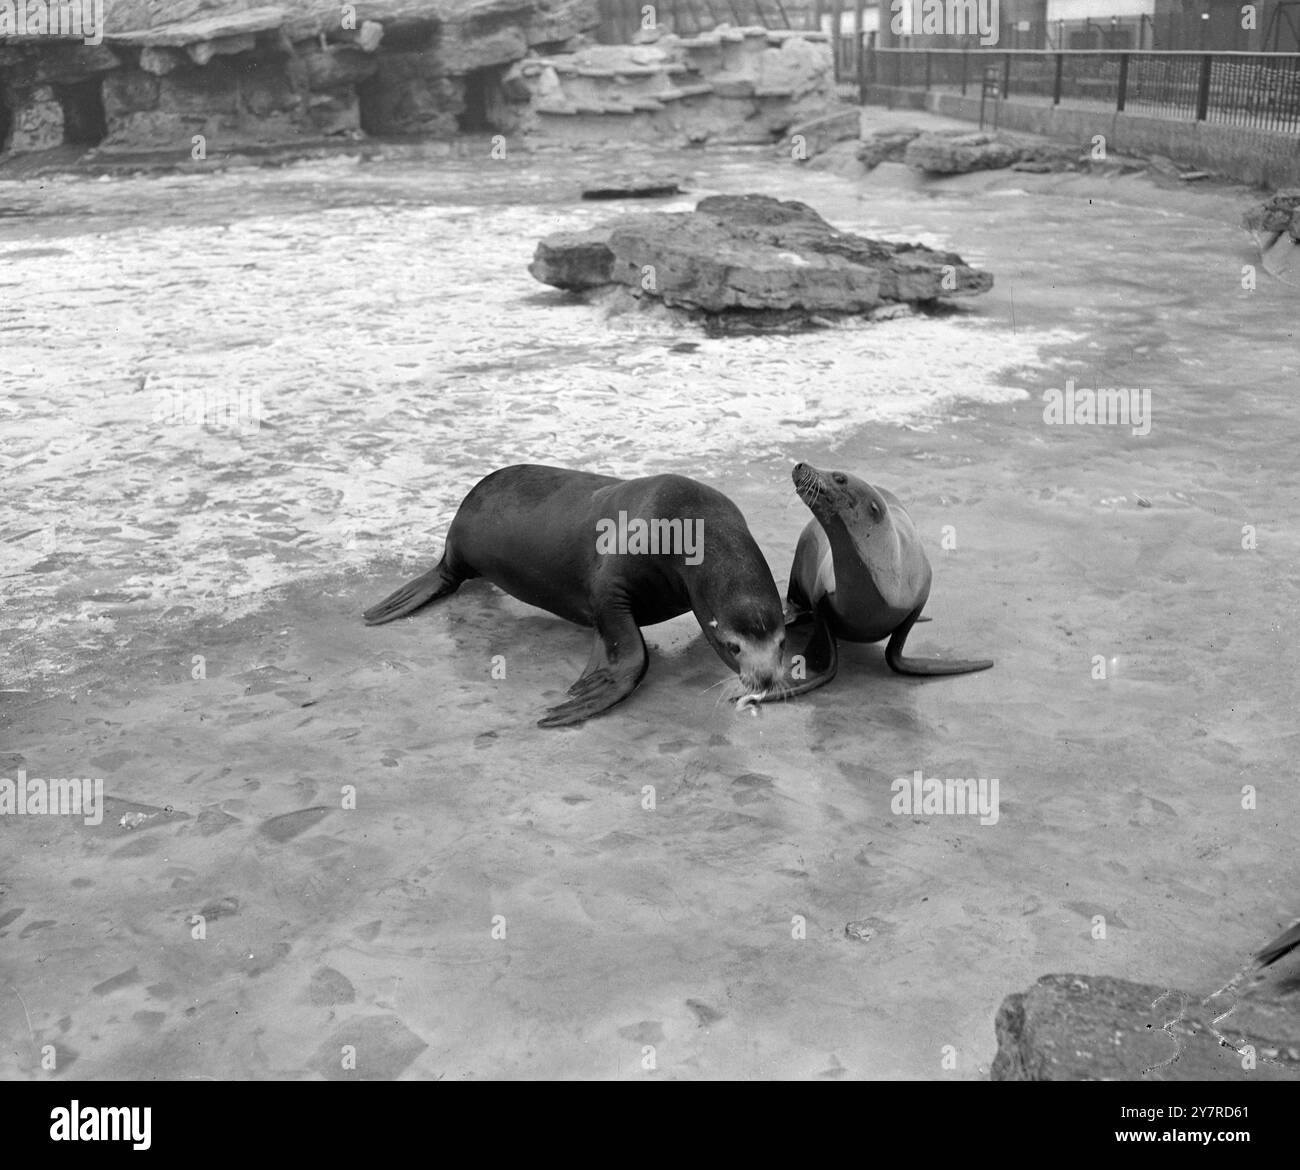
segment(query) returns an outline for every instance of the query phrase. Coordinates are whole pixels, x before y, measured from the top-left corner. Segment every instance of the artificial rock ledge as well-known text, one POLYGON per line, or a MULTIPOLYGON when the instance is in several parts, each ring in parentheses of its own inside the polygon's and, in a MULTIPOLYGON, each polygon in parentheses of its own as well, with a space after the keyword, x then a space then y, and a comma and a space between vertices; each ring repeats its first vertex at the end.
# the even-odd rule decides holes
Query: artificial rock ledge
POLYGON ((968 267, 958 255, 915 244, 890 243, 837 231, 806 204, 753 195, 703 198, 693 212, 631 214, 586 231, 554 233, 540 241, 529 270, 540 282, 582 294, 616 287, 642 300, 656 300, 668 306, 712 316, 745 317, 754 325, 780 327, 809 323, 818 318, 870 314, 890 306, 975 295, 992 288, 993 275, 968 267))
POLYGON ((244 147, 358 137, 363 133, 451 138, 463 128, 512 130, 513 109, 502 96, 499 78, 531 49, 559 50, 600 23, 597 0, 370 0, 356 5, 356 21, 343 26, 340 5, 323 0, 291 0, 252 6, 241 0, 114 0, 104 6, 104 42, 88 47, 77 37, 0 38, 0 152, 29 153, 69 144, 130 152, 156 150, 191 152, 194 135, 202 135, 214 156, 244 147))

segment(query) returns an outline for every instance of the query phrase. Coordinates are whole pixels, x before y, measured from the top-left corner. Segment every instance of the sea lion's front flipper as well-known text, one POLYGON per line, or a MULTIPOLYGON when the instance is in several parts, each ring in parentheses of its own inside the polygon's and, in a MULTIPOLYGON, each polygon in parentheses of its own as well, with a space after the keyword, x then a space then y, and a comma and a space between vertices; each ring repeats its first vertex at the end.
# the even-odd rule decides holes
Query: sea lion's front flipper
POLYGON ((631 695, 643 677, 648 667, 648 655, 641 633, 630 613, 621 611, 597 614, 595 643, 584 672, 567 693, 573 697, 569 701, 547 710, 545 717, 537 722, 539 727, 557 727, 580 723, 611 708, 631 695))
POLYGON ((411 613, 428 603, 455 592, 467 577, 449 568, 446 554, 431 571, 407 583, 375 605, 364 611, 363 618, 367 625, 383 624, 411 613))
POLYGON ((995 663, 991 660, 960 660, 909 658, 902 656, 903 646, 912 627, 919 619, 921 610, 918 606, 891 635, 885 654, 888 665, 897 673, 922 676, 941 676, 973 672, 991 668, 995 663))

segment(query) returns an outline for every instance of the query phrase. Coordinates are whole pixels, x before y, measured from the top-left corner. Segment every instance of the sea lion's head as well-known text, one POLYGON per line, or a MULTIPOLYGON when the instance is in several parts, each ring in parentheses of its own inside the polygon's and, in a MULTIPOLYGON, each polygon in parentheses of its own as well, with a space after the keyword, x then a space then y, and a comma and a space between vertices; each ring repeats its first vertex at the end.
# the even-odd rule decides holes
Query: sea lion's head
POLYGON ((784 672, 785 628, 779 604, 774 611, 752 606, 717 614, 704 628, 720 658, 738 674, 743 688, 743 698, 758 701, 779 689, 784 672))
POLYGON ((841 525, 853 534, 856 540, 868 542, 877 530, 892 528, 893 523, 888 503, 878 489, 855 476, 839 471, 824 472, 806 463, 799 463, 792 469, 792 477, 797 494, 829 533, 833 525, 841 525))
POLYGON ((837 603, 864 612, 881 605, 910 611, 929 594, 930 568, 910 517, 894 497, 859 478, 841 471, 825 472, 801 462, 791 471, 796 491, 821 526, 831 546, 834 562, 833 587, 839 599, 837 603))

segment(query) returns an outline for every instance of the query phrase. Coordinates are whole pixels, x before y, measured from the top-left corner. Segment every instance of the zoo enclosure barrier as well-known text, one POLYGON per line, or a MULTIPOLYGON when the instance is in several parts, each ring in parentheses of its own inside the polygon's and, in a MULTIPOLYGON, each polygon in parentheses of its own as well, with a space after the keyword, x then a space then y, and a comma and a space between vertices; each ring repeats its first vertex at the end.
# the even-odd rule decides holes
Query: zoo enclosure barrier
POLYGON ((1094 107, 1183 121, 1209 122, 1300 135, 1300 53, 1121 51, 952 50, 883 48, 859 39, 854 67, 862 102, 872 87, 967 93, 968 86, 978 93, 985 81, 995 83, 999 100, 1015 97, 1057 106, 1094 107))

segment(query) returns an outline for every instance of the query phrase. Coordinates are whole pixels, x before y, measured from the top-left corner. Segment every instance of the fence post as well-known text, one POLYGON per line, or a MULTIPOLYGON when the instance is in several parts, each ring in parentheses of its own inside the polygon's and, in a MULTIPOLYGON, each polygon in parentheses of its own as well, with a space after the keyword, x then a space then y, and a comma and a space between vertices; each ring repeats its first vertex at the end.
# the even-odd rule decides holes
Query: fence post
POLYGON ((968 55, 966 48, 963 45, 961 61, 961 95, 964 97, 967 91, 968 55))
POLYGON ((1121 53, 1119 68, 1117 102, 1117 113, 1125 110, 1129 65, 1130 59, 1128 53, 1121 53))
POLYGON ((865 104, 866 94, 865 60, 864 55, 863 33, 865 0, 855 0, 855 8, 854 29, 856 76, 859 98, 859 104, 865 104))
POLYGON ((831 38, 834 77, 837 83, 842 82, 841 71, 841 46, 840 25, 842 5, 840 0, 830 0, 831 38))
POLYGON ((1012 58, 1009 52, 1005 56, 1004 74, 1001 99, 1006 100, 1009 95, 1009 90, 1011 74, 1011 64, 1012 58))
POLYGON ((930 90, 932 77, 932 53, 927 49, 925 53, 925 77, 924 88, 927 93, 930 90))
POLYGON ((813 16, 813 29, 819 32, 822 30, 822 22, 823 0, 815 0, 813 16))
POLYGON ((1202 55, 1199 87, 1197 101, 1196 121, 1202 121, 1207 119, 1211 80, 1212 54, 1206 54, 1202 55))
POLYGON ((1063 70, 1063 66, 1064 54, 1058 52, 1055 56, 1055 70, 1053 100, 1053 106, 1059 106, 1062 94, 1063 70))

